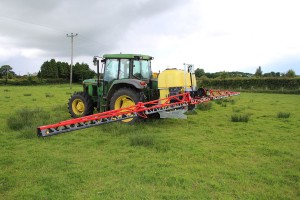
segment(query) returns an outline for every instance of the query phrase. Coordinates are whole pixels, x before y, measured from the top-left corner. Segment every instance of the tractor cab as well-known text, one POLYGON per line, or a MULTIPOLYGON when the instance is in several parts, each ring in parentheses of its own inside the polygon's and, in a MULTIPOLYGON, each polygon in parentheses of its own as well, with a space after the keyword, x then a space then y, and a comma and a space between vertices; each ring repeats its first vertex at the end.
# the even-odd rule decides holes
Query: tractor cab
POLYGON ((104 72, 104 81, 110 82, 114 80, 123 79, 135 79, 147 81, 151 78, 152 73, 151 72, 151 61, 152 57, 139 55, 140 56, 127 54, 124 57, 123 54, 111 54, 109 55, 104 55, 104 60, 101 61, 105 63, 104 72))
POLYGON ((141 101, 145 101, 158 98, 157 83, 157 79, 152 79, 151 62, 153 58, 152 56, 137 54, 105 54, 100 60, 99 57, 94 57, 94 63, 97 67, 97 79, 89 79, 83 81, 83 92, 74 93, 69 100, 69 111, 72 117, 81 117, 87 115, 92 114, 95 108, 100 112, 117 109, 133 105, 141 101), (101 60, 102 66, 100 70, 100 62, 101 60))
POLYGON ((142 89, 146 88, 150 80, 152 75, 151 68, 151 61, 153 57, 145 55, 135 54, 107 54, 103 56, 102 64, 103 72, 103 98, 110 98, 113 92, 120 87, 124 87, 126 85, 138 89, 142 89))

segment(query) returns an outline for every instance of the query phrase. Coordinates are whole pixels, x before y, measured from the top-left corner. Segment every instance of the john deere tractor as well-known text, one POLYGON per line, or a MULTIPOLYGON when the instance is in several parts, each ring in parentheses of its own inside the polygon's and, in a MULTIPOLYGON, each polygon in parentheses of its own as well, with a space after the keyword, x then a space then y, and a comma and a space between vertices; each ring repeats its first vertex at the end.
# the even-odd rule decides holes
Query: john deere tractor
MULTIPOLYGON (((74 93, 69 100, 68 107, 70 113, 73 118, 75 118, 93 114, 94 110, 101 112, 123 108, 134 105, 138 102, 144 102, 153 100, 188 91, 195 92, 196 88, 196 83, 195 76, 190 68, 186 70, 168 69, 159 74, 158 78, 154 76, 151 70, 151 61, 153 57, 147 55, 135 54, 107 54, 102 57, 94 57, 94 63, 97 67, 97 79, 89 79, 83 81, 83 91, 74 93), (101 71, 99 65, 100 60, 102 64, 101 71)), ((133 119, 127 119, 123 122, 129 122, 133 119)))

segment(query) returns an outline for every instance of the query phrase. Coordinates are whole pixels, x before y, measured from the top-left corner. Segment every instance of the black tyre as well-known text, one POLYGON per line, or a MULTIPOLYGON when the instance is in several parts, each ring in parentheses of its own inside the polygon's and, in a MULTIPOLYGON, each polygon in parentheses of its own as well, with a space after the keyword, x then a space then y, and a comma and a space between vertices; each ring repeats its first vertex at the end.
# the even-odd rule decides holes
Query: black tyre
POLYGON ((91 97, 86 93, 82 92, 75 92, 71 97, 69 100, 68 105, 68 109, 71 116, 71 117, 76 118, 85 116, 93 114, 93 110, 94 110, 93 106, 93 102, 91 97))
MULTIPOLYGON (((141 101, 140 96, 141 96, 139 92, 135 90, 128 88, 121 88, 114 93, 110 101, 110 110, 114 110, 129 107, 135 105, 139 102, 141 101)), ((131 118, 123 120, 121 121, 127 123, 132 123, 137 121, 138 119, 139 121, 138 117, 136 118, 131 118)))

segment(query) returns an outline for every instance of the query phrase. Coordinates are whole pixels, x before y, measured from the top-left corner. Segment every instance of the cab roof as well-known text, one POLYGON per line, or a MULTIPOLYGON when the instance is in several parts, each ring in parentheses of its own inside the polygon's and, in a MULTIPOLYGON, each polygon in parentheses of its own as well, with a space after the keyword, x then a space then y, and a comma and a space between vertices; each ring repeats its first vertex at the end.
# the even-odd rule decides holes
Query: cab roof
POLYGON ((153 58, 152 56, 139 54, 107 54, 103 55, 103 58, 108 59, 133 59, 148 60, 152 60, 153 58))

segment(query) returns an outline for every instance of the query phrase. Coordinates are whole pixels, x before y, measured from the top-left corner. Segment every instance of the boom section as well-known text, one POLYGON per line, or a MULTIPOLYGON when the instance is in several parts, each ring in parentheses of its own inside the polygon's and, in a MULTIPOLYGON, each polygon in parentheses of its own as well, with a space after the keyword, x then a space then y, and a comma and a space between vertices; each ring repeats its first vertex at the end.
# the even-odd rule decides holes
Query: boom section
POLYGON ((121 121, 125 119, 137 117, 147 118, 147 115, 156 113, 164 111, 170 111, 175 110, 186 109, 188 105, 192 104, 193 105, 211 101, 212 100, 230 97, 231 96, 239 95, 239 93, 235 92, 216 90, 210 90, 208 96, 196 97, 192 98, 189 92, 172 96, 165 98, 151 101, 147 102, 138 102, 136 105, 120 109, 103 112, 87 116, 82 117, 59 122, 59 123, 42 126, 37 128, 37 135, 40 136, 45 137, 72 131, 91 127, 114 122, 121 121))

